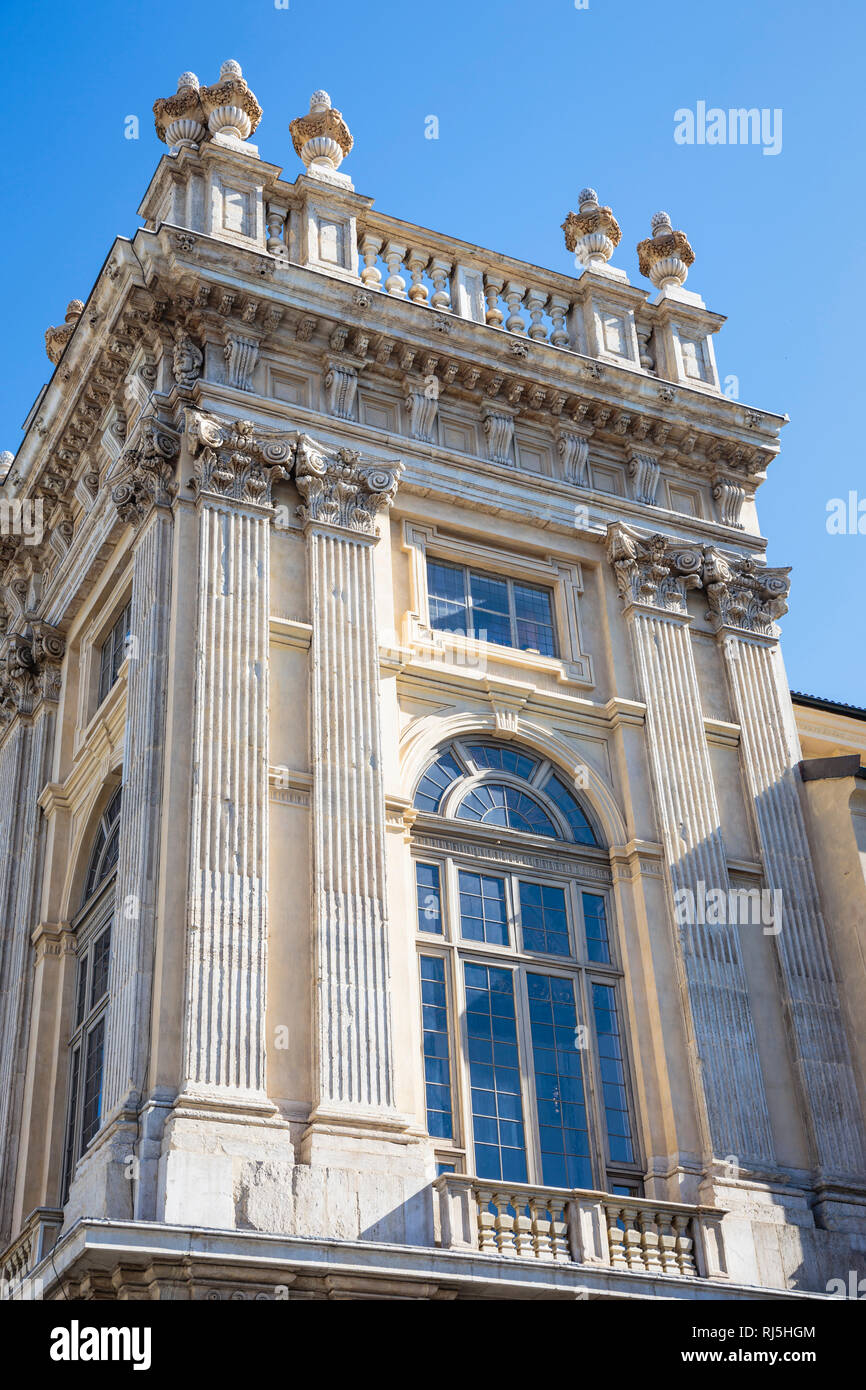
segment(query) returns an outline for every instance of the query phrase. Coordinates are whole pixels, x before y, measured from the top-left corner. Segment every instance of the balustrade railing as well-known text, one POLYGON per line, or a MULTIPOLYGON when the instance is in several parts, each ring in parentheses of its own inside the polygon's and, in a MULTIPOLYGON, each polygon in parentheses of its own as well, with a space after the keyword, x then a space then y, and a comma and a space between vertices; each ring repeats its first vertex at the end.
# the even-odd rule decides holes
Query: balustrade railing
POLYGON ((426 230, 413 240, 410 225, 371 212, 359 232, 360 277, 367 288, 498 328, 514 336, 565 348, 572 346, 567 325, 574 300, 574 281, 569 278, 426 230))
POLYGON ((551 1262, 607 1266, 614 1270, 679 1277, 725 1279, 727 1271, 721 1225, 724 1213, 720 1209, 595 1192, 537 1188, 528 1185, 489 1182, 459 1174, 443 1174, 434 1183, 438 1193, 442 1246, 451 1249, 467 1248, 494 1255, 551 1262))
POLYGON ((0 1256, 0 1297, 13 1297, 32 1270, 37 1266, 53 1247, 62 1227, 63 1212, 55 1209, 39 1208, 33 1211, 18 1236, 0 1256))

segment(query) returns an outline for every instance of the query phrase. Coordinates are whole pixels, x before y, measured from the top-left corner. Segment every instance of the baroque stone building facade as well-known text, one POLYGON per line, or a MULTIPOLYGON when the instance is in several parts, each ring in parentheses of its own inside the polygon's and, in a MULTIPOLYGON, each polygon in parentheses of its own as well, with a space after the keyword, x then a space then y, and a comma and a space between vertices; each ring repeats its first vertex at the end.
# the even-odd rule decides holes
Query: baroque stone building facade
POLYGON ((340 167, 353 138, 323 91, 290 130, 305 169, 292 183, 249 142, 262 112, 235 62, 206 88, 190 73, 153 110, 165 153, 141 204, 142 228, 115 241, 94 287, 45 338, 55 372, 32 411, 2 490, 7 514, 45 522, 0 538, 0 915, 0 1247, 7 1294, 91 1298, 805 1298, 866 1263, 864 975, 862 719, 816 700, 797 707, 811 741, 801 750, 778 644, 789 572, 766 567, 754 502, 785 420, 721 392, 712 341, 723 320, 684 286, 694 253, 662 212, 638 252, 648 291, 611 264, 621 229, 590 188, 563 225, 577 276, 546 271, 378 212, 340 167))

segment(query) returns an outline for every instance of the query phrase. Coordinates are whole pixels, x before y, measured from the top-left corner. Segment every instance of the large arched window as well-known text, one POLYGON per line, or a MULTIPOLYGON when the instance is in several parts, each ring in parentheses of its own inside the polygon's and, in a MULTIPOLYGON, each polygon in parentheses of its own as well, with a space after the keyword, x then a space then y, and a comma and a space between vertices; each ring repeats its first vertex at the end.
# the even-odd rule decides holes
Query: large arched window
POLYGON ((476 738, 456 740, 438 754, 420 779, 413 802, 419 813, 413 832, 428 1131, 436 1142, 441 1171, 456 1169, 490 1180, 629 1193, 641 1191, 625 1042, 620 965, 612 913, 609 861, 591 816, 561 770, 545 758, 518 746, 476 738))
POLYGON ((99 1130, 102 1111, 102 1089, 112 920, 114 908, 114 888, 118 855, 121 791, 118 787, 101 817, 91 848, 81 907, 74 924, 76 946, 77 968, 73 1024, 69 1045, 70 1053, 67 1121, 62 1184, 62 1203, 66 1201, 76 1164, 99 1130))

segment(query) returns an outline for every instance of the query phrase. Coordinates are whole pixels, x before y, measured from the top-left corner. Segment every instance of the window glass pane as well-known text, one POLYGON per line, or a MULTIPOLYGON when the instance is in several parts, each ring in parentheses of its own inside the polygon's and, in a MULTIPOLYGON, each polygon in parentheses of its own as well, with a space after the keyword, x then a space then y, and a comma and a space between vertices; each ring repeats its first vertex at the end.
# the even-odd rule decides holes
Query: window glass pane
POLYGON ((578 1047, 577 1019, 573 981, 556 977, 530 974, 527 978, 543 1182, 549 1186, 593 1188, 587 1114, 585 1100, 581 1051, 578 1047))
POLYGON ((521 914, 521 926, 524 950, 542 952, 566 956, 571 954, 568 930, 565 895, 562 889, 552 885, 528 883, 521 881, 519 886, 521 914))
POLYGON ((105 839, 105 833, 101 823, 94 841, 91 857, 91 861, 85 886, 84 896, 82 901, 86 902, 94 892, 98 883, 98 876, 105 839))
POLYGON ((62 1202, 66 1202, 72 1175, 72 1171, 77 1158, 75 1141, 76 1131, 81 1051, 77 1047, 71 1056, 69 1090, 69 1104, 66 1141, 64 1155, 64 1168, 62 1202))
POLYGON ((92 1029, 87 1037, 83 1095, 81 1149, 85 1149, 99 1128, 101 1109, 104 1033, 104 1015, 92 1029))
POLYGON ((614 1162, 633 1162, 634 1158, 619 1026, 617 1014, 615 989, 611 986, 592 983, 593 1007, 600 1064, 603 1099, 606 1120, 610 1158, 614 1162))
POLYGON ((465 634, 469 627, 465 593, 465 571, 460 567, 427 560, 428 599, 431 628, 465 634))
POLYGON ((472 625, 477 639, 509 646, 513 645, 512 630, 508 598, 508 586, 505 581, 476 571, 470 571, 469 580, 472 603, 472 625))
POLYGON ((461 934, 466 939, 501 945, 509 945, 505 890, 505 883, 503 879, 475 874, 460 870, 459 877, 461 934))
POLYGON ((610 954, 605 905, 605 899, 601 896, 583 892, 582 899, 588 957, 592 961, 603 963, 610 963, 610 954))
POLYGON ((94 944, 91 951, 91 969, 92 973, 91 996, 91 1009, 95 1008, 107 991, 108 983, 110 944, 111 932, 109 927, 99 937, 94 944))
POLYGON ((420 961, 421 979, 423 1044, 425 1071, 427 1128, 432 1137, 453 1138, 447 999, 444 970, 446 962, 440 957, 422 956, 420 961))
POLYGON ((454 1173, 456 1170, 456 1166, 454 1163, 440 1162, 437 1165, 437 1176, 449 1173, 454 1173))
POLYGON ((79 959, 77 972, 75 1025, 76 1029, 85 1017, 87 1003, 87 981, 88 959, 86 955, 79 959))
POLYGON ((529 795, 512 786, 495 783, 482 783, 467 794, 461 802, 456 813, 458 818, 511 828, 521 832, 541 835, 552 838, 557 837, 557 830, 543 808, 529 795))
POLYGON ((509 772, 528 781, 538 765, 536 761, 511 749, 487 745, 471 745, 468 750, 479 769, 486 767, 509 772))
POLYGON ((453 781, 464 775, 463 770, 450 752, 446 751, 433 763, 419 783, 414 800, 415 807, 427 811, 438 811, 444 793, 453 781))
POLYGON ((522 649, 534 649, 545 655, 556 655, 550 593, 546 590, 515 582, 513 588, 518 647, 522 649))
POLYGON ((416 879, 417 917, 419 931, 429 933, 442 933, 440 874, 439 865, 415 861, 416 879))
POLYGON ((564 814, 576 842, 586 844, 597 844, 596 839, 587 819, 576 798, 557 776, 551 776, 545 784, 543 790, 564 814))
POLYGON ((480 1177, 526 1183, 527 1175, 513 983, 511 971, 466 962, 465 967, 466 1013, 476 1175, 480 1177))

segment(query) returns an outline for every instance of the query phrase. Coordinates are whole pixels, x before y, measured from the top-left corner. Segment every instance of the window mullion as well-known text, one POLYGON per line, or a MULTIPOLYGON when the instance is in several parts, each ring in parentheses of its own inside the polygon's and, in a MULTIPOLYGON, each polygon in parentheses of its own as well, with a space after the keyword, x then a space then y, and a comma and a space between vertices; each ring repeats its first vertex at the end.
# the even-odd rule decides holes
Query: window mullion
POLYGON ((518 639, 516 609, 516 603, 514 595, 514 590, 513 579, 506 577, 508 601, 511 638, 511 644, 514 649, 518 649, 518 639))
POLYGON ((543 1184, 537 1098, 535 1085, 534 1064, 529 1016, 528 995, 526 979, 527 966, 521 961, 515 969, 516 982, 515 1001, 517 1012, 524 1128, 524 1141, 527 1163, 527 1172, 529 1183, 538 1186, 543 1184))
POLYGON ((583 1025, 587 1046, 584 1052, 584 1085, 588 1115, 592 1117, 591 1147, 595 1182, 600 1190, 606 1191, 608 1186, 607 1171, 607 1133, 603 1099, 594 1013, 590 996, 591 984, 588 971, 580 970, 577 993, 580 1003, 580 1014, 578 1022, 583 1025))

